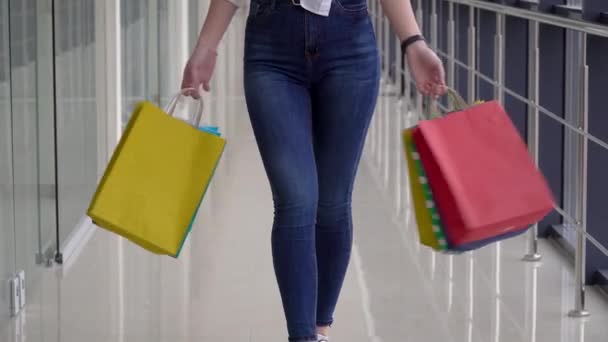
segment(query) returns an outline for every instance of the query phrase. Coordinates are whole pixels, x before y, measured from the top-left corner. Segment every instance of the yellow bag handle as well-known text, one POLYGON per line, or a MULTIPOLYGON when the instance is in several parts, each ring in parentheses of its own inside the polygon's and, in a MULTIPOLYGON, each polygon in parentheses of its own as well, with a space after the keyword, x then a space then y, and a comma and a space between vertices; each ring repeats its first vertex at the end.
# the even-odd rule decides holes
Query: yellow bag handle
MULTIPOLYGON (((457 111, 461 111, 467 108, 472 107, 464 99, 456 90, 452 88, 448 88, 447 95, 449 99, 449 103, 453 110, 457 111)), ((446 113, 442 113, 438 108, 436 100, 429 98, 429 104, 427 107, 427 118, 437 118, 442 116, 446 113)))
POLYGON ((204 102, 199 90, 192 88, 183 88, 177 93, 172 97, 168 104, 165 108, 164 111, 171 116, 174 116, 174 112, 177 105, 178 101, 181 96, 185 96, 186 91, 191 91, 193 90, 199 92, 199 96, 198 100, 199 104, 198 109, 193 119, 188 122, 193 126, 197 128, 200 123, 204 110, 204 102))

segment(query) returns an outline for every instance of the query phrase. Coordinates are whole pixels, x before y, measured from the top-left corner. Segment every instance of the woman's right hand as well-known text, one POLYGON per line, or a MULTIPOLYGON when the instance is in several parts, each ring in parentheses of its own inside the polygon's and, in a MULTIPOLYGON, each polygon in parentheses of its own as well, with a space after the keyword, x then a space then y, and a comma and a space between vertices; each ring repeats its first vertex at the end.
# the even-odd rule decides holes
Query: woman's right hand
POLYGON ((189 90, 185 92, 186 95, 196 98, 200 98, 200 89, 202 88, 206 91, 210 91, 210 83, 217 59, 217 53, 215 49, 203 46, 197 46, 191 56, 187 63, 183 73, 183 78, 181 86, 182 89, 191 88, 196 90, 189 90))

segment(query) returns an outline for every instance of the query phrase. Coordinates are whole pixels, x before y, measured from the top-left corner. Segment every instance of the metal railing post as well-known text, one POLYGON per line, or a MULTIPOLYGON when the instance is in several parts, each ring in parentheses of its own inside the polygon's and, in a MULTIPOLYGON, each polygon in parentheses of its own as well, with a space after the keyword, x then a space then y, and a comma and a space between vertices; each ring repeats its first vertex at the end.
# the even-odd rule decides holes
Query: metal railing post
POLYGON ((438 25, 437 4, 437 0, 431 0, 430 28, 431 30, 431 46, 433 50, 437 50, 438 48, 438 25))
MULTIPOLYGON (((499 103, 504 104, 504 92, 502 88, 504 84, 504 43, 505 19, 503 14, 496 13, 496 23, 494 41, 494 79, 497 83, 494 87, 494 97, 499 103)), ((495 294, 496 298, 496 302, 495 315, 496 319, 495 334, 495 342, 498 342, 500 334, 501 303, 500 299, 501 295, 501 259, 502 251, 501 247, 502 243, 498 242, 495 247, 496 255, 495 259, 496 277, 496 290, 495 294)))
POLYGON ((451 1, 448 6, 449 8, 447 28, 448 50, 448 55, 449 57, 447 63, 448 68, 447 75, 447 80, 448 86, 454 88, 455 86, 455 32, 454 9, 454 5, 451 1))
MULTIPOLYGON (((383 101, 380 100, 378 103, 379 107, 377 112, 375 125, 376 127, 376 149, 374 154, 375 156, 375 165, 378 170, 381 170, 382 163, 382 152, 383 114, 383 101)), ((376 13, 377 33, 379 38, 380 52, 380 57, 382 58, 383 48, 383 22, 381 18, 383 18, 383 11, 381 6, 377 3, 376 9, 376 13)), ((382 83, 381 86, 381 91, 382 93, 382 83)))
MULTIPOLYGON (((539 23, 535 21, 529 21, 528 56, 528 79, 529 99, 533 104, 537 104, 539 100, 539 23)), ((528 144, 529 152, 537 166, 539 162, 539 111, 536 105, 528 105, 528 144)), ((534 224, 531 228, 527 240, 527 253, 522 260, 533 262, 541 261, 541 256, 538 252, 538 224, 534 224)))
POLYGON ((382 78, 383 80, 382 88, 385 96, 382 97, 384 111, 382 111, 382 127, 381 136, 382 142, 381 155, 382 153, 381 161, 381 173, 383 189, 388 189, 389 160, 390 156, 389 151, 390 147, 390 120, 388 108, 389 106, 389 100, 387 96, 390 91, 389 73, 390 63, 388 51, 389 51, 388 43, 389 29, 388 21, 382 10, 381 24, 382 22, 382 33, 381 37, 382 41, 382 52, 384 69, 382 78))
POLYGON ((389 89, 392 88, 389 81, 391 65, 390 60, 390 39, 391 34, 390 25, 388 19, 384 16, 382 17, 383 23, 383 36, 382 34, 383 46, 384 65, 385 69, 384 72, 385 88, 387 85, 389 89))
POLYGON ((413 109, 411 92, 412 82, 411 74, 408 67, 406 67, 404 71, 404 77, 405 93, 405 97, 407 102, 408 116, 410 113, 408 112, 413 109))
MULTIPOLYGON (((569 317, 586 317, 591 314, 585 309, 585 277, 586 255, 586 236, 585 236, 587 225, 587 194, 588 186, 587 182, 588 168, 588 139, 585 135, 581 135, 580 149, 579 178, 580 176, 577 206, 580 207, 578 220, 577 239, 575 253, 575 306, 573 310, 569 312, 569 317)), ((580 109, 581 113, 580 124, 580 130, 586 134, 588 131, 588 91, 589 69, 587 63, 587 34, 583 34, 581 41, 582 48, 581 49, 582 56, 581 61, 581 78, 580 87, 582 96, 580 98, 580 109)))
POLYGON ((467 321, 467 341, 473 341, 473 328, 475 317, 475 306, 474 299, 476 298, 475 293, 475 259, 473 253, 468 253, 467 257, 468 261, 468 296, 467 321))
POLYGON ((495 298, 495 309, 494 313, 495 317, 494 338, 494 342, 500 342, 500 334, 501 328, 500 324, 501 320, 501 278, 502 280, 501 273, 501 243, 496 244, 495 253, 494 265, 495 277, 495 290, 494 294, 495 298))
POLYGON ((505 22, 505 18, 503 14, 497 13, 496 16, 496 29, 494 41, 494 77, 496 81, 496 85, 494 88, 494 97, 499 103, 504 104, 504 92, 503 88, 504 84, 504 42, 505 22))
POLYGON ((525 336, 527 341, 536 342, 538 319, 538 275, 540 264, 529 264, 526 268, 526 278, 525 299, 526 303, 525 318, 525 328, 524 326, 525 336))
POLYGON ((405 104, 401 95, 402 83, 402 60, 403 56, 401 52, 399 38, 395 36, 394 39, 395 48, 394 57, 395 63, 394 68, 395 86, 394 93, 397 99, 396 103, 397 111, 395 133, 396 153, 397 163, 396 167, 397 171, 395 179, 396 184, 395 188, 396 210, 398 216, 400 216, 404 207, 403 196, 404 191, 405 175, 406 170, 403 155, 403 150, 401 147, 401 130, 406 126, 405 122, 404 107, 405 104))
POLYGON ((399 39, 395 34, 394 39, 395 48, 394 55, 395 64, 394 67, 394 73, 395 81, 394 79, 395 87, 394 92, 399 98, 401 101, 401 92, 403 84, 402 83, 402 70, 403 66, 402 62, 404 57, 400 48, 400 41, 399 39))
POLYGON ((382 28, 381 40, 383 64, 384 68, 382 75, 382 83, 381 87, 384 94, 382 98, 383 106, 384 109, 381 116, 382 123, 381 134, 381 164, 380 171, 383 189, 388 189, 390 157, 390 121, 389 110, 390 100, 388 96, 391 91, 391 86, 389 76, 390 65, 389 42, 390 29, 388 21, 382 10, 381 24, 382 28))
POLYGON ((475 75, 476 67, 476 41, 475 13, 476 11, 474 7, 469 7, 469 16, 468 39, 468 50, 467 63, 469 67, 468 74, 468 79, 467 83, 468 89, 468 103, 474 103, 476 99, 476 73, 475 75))
POLYGON ((392 112, 390 109, 391 104, 390 102, 391 100, 389 96, 385 95, 383 98, 385 108, 383 116, 384 123, 383 138, 383 161, 382 176, 384 189, 386 190, 390 189, 390 163, 391 137, 392 133, 391 126, 391 117, 390 113, 392 112))
MULTIPOLYGON (((374 159, 375 149, 376 148, 375 143, 376 127, 375 123, 377 114, 377 110, 376 110, 371 120, 370 125, 368 136, 369 144, 369 150, 371 154, 372 160, 374 159)), ((373 26, 375 31, 377 28, 375 24, 376 12, 376 5, 379 0, 372 0, 369 2, 370 10, 370 14, 373 26)))
POLYGON ((421 31, 422 33, 423 31, 423 17, 422 0, 417 0, 417 7, 415 15, 416 16, 416 20, 418 24, 421 31))
MULTIPOLYGON (((417 0, 416 19, 417 22, 422 33, 423 31, 424 33, 424 21, 422 5, 423 7, 423 1, 421 0, 417 0)), ((423 99, 422 95, 418 92, 417 91, 415 96, 416 105, 416 109, 417 113, 423 113, 423 99)))

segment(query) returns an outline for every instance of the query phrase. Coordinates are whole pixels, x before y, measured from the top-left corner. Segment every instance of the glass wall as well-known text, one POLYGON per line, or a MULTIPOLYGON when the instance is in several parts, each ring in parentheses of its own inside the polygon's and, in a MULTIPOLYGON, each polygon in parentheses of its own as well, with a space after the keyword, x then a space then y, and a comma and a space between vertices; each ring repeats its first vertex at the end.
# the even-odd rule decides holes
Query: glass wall
POLYGON ((52 51, 52 20, 50 0, 9 0, 9 16, 10 96, 12 164, 13 176, 13 204, 16 250, 16 266, 28 274, 28 282, 35 281, 36 261, 41 262, 43 254, 48 250, 52 251, 56 224, 55 213, 54 178, 54 135, 53 118, 54 114, 52 74, 53 70, 52 51))
MULTIPOLYGON (((0 0, 0 280, 7 279, 15 273, 15 251, 13 193, 12 156, 12 132, 10 94, 10 70, 9 45, 8 0, 0 0)), ((9 314, 8 309, 9 305, 7 296, 3 292, 0 296, 0 323, 7 320, 9 314)))
POLYGON ((53 31, 52 0, 37 0, 34 5, 36 9, 36 29, 37 65, 36 75, 37 83, 37 94, 36 99, 38 110, 38 147, 39 169, 39 199, 40 221, 39 228, 40 234, 39 238, 40 242, 37 263, 43 263, 47 257, 52 258, 56 248, 56 229, 57 225, 56 206, 55 151, 55 139, 56 133, 54 128, 55 120, 54 84, 53 79, 54 72, 53 59, 53 31))
POLYGON ((127 123, 131 113, 137 103, 145 99, 161 105, 165 96, 164 89, 160 85, 164 83, 162 66, 166 66, 168 57, 167 44, 169 38, 168 33, 168 0, 121 0, 121 32, 122 44, 121 48, 122 80, 123 95, 122 100, 122 119, 123 127, 127 123))
POLYGON ((9 303, 7 281, 19 271, 25 271, 28 291, 39 281, 41 264, 53 256, 56 227, 55 174, 54 143, 55 139, 54 123, 52 31, 52 0, 0 0, 0 279, 2 292, 0 296, 0 323, 4 323, 9 317, 9 303))
POLYGON ((64 0, 55 2, 55 63, 57 111, 56 115, 57 133, 58 208, 59 216, 60 239, 62 243, 70 238, 70 234, 84 216, 88 205, 97 183, 98 155, 97 149, 98 139, 96 86, 95 25, 95 0, 64 0))
MULTIPOLYGON (((108 94, 119 85, 122 90, 121 122, 126 123, 136 102, 146 99, 164 106, 176 89, 176 79, 181 67, 175 63, 175 29, 180 26, 180 21, 196 18, 191 12, 184 19, 180 3, 168 0, 120 0, 120 84, 108 84, 106 63, 113 63, 111 28, 106 27, 112 20, 99 20, 115 14, 115 9, 103 2, 92 0, 0 0, 0 283, 5 284, 17 271, 25 270, 29 288, 35 282, 46 264, 70 241, 85 215, 105 160, 110 121, 98 116, 119 114, 105 111, 115 94, 108 94)), ((5 290, 0 295, 0 331, 8 316, 8 297, 5 290)), ((198 0, 188 0, 187 8, 194 11, 201 8, 198 0)), ((191 35, 199 28, 190 27, 191 35)))
MULTIPOLYGON (((97 182, 98 172, 98 140, 96 86, 95 26, 95 0, 0 0, 0 282, 4 284, 19 271, 25 270, 30 303, 35 300, 38 280, 44 267, 54 257, 59 245, 67 241, 83 217, 97 182)), ((9 317, 7 287, 3 285, 0 295, 0 324, 9 317)))

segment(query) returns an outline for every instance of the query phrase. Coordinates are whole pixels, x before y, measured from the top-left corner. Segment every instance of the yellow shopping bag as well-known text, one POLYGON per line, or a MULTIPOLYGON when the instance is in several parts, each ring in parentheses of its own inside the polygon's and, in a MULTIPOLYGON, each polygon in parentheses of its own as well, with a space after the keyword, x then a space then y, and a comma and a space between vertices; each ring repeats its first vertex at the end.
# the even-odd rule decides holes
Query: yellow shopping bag
MULTIPOLYGON (((115 151, 93 198, 87 213, 97 225, 122 236, 151 252, 178 257, 184 242, 190 230, 197 211, 225 147, 225 140, 214 134, 200 130, 185 122, 171 116, 150 102, 141 102, 136 108, 115 151)), ((173 111, 177 102, 177 95, 172 101, 169 112, 173 111)), ((197 125, 202 110, 202 101, 196 121, 197 125)))
POLYGON ((426 183, 422 181, 425 177, 420 159, 416 157, 417 152, 412 137, 413 128, 403 130, 403 141, 406 157, 412 201, 414 202, 414 208, 419 235, 420 243, 430 247, 438 251, 443 251, 447 249, 447 243, 441 227, 439 215, 434 209, 435 205, 429 205, 428 203, 433 201, 432 194, 426 183))

